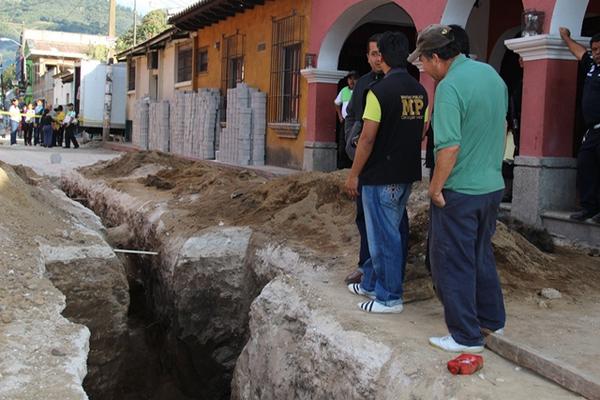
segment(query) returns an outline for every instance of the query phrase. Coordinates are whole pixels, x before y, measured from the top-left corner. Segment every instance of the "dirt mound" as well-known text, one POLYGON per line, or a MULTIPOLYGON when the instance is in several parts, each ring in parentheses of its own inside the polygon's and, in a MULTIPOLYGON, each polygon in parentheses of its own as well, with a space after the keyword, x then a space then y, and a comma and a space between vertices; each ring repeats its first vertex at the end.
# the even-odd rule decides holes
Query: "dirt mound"
POLYGON ((12 167, 15 173, 24 181, 28 184, 33 186, 37 186, 41 179, 41 177, 35 173, 35 171, 29 167, 21 165, 17 165, 12 167))
POLYGON ((147 177, 145 178, 141 178, 141 182, 146 186, 151 187, 156 187, 157 189, 164 190, 169 190, 174 188, 175 186, 174 184, 166 180, 155 175, 147 175, 147 177))
POLYGON ((192 162, 166 153, 153 151, 151 152, 130 152, 121 157, 106 161, 102 161, 91 166, 81 168, 80 171, 84 176, 91 178, 95 177, 112 178, 117 178, 127 176, 137 169, 145 165, 152 164, 161 165, 166 167, 183 168, 192 164, 192 162))
MULTIPOLYGON (((222 166, 208 162, 194 162, 155 152, 127 154, 116 160, 85 168, 83 172, 87 176, 103 179, 114 188, 156 201, 158 195, 167 197, 169 213, 165 217, 165 223, 174 234, 191 234, 209 226, 220 225, 247 225, 265 234, 275 243, 297 244, 308 247, 324 257, 349 268, 356 262, 358 246, 358 234, 355 224, 355 203, 342 191, 347 171, 328 173, 311 172, 270 179, 248 170, 222 166), (149 179, 170 184, 160 190, 143 186, 149 179), (154 165, 158 170, 153 177, 140 177, 140 172, 149 171, 149 165, 154 165)), ((499 222, 493 242, 499 271, 504 287, 513 292, 522 292, 549 286, 568 292, 576 292, 582 287, 600 287, 600 283, 587 279, 588 274, 600 272, 600 260, 559 247, 553 256, 542 252, 516 231, 499 222), (579 282, 574 290, 571 284, 574 280, 579 282), (578 265, 577 270, 564 265, 578 265)), ((414 185, 408 208, 411 221, 409 262, 424 272, 428 223, 427 184, 420 183, 414 185)))

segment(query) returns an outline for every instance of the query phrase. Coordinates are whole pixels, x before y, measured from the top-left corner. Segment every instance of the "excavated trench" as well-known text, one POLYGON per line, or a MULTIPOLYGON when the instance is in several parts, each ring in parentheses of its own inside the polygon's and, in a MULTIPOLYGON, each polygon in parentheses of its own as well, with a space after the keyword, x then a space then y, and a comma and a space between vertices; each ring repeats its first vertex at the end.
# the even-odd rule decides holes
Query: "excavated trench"
MULTIPOLYGON (((63 179, 62 188, 69 197, 75 198, 101 218, 107 230, 107 241, 115 248, 140 249, 160 252, 157 256, 139 255, 119 255, 126 272, 130 296, 127 317, 127 330, 118 362, 98 367, 95 374, 89 374, 84 381, 84 388, 91 399, 150 399, 154 400, 227 399, 231 398, 231 382, 236 361, 248 339, 248 314, 251 303, 268 281, 268 277, 258 278, 253 271, 252 265, 255 246, 252 230, 245 228, 220 228, 208 229, 191 238, 169 237, 157 231, 157 225, 139 210, 132 212, 85 187, 63 179)), ((93 331, 89 354, 101 359, 103 353, 114 351, 114 343, 94 339, 93 331)))

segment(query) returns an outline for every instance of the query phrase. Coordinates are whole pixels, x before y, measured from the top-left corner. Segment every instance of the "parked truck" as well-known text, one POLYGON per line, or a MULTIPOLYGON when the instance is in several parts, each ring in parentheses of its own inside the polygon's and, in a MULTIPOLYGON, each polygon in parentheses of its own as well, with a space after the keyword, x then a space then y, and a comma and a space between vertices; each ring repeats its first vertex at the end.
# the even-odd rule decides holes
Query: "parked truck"
MULTIPOLYGON (((82 60, 75 70, 75 88, 80 126, 88 131, 97 132, 101 131, 103 126, 104 108, 106 73, 107 65, 99 61, 91 60, 82 60)), ((111 119, 111 129, 120 130, 125 130, 126 108, 126 92, 127 88, 126 75, 127 70, 126 63, 118 63, 112 65, 112 96, 111 119)))

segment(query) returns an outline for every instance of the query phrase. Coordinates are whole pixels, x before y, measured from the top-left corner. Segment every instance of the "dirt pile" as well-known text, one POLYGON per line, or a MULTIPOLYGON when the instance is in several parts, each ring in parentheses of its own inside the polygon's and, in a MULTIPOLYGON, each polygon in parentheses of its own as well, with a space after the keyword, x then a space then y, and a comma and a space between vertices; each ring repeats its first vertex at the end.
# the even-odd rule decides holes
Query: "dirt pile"
MULTIPOLYGON (((358 234, 354 223, 355 205, 342 191, 346 172, 322 173, 300 173, 285 177, 269 178, 248 170, 222 166, 208 162, 194 162, 155 152, 127 153, 120 158, 83 168, 81 172, 88 178, 101 179, 113 188, 137 196, 146 196, 148 200, 165 202, 170 211, 165 218, 168 228, 175 233, 192 233, 207 227, 217 225, 247 225, 267 235, 272 242, 308 246, 317 255, 349 270, 356 261, 358 234), (152 182, 159 182, 160 189, 147 186, 150 173, 152 182)), ((552 255, 544 253, 527 241, 523 236, 500 222, 493 243, 503 285, 511 294, 551 285, 574 295, 588 287, 600 287, 599 283, 586 279, 589 274, 600 271, 600 261, 574 250, 560 248, 552 255)), ((422 274, 427 274, 424 266, 428 220, 428 205, 425 182, 414 185, 408 208, 411 221, 410 252, 409 262, 422 274)))

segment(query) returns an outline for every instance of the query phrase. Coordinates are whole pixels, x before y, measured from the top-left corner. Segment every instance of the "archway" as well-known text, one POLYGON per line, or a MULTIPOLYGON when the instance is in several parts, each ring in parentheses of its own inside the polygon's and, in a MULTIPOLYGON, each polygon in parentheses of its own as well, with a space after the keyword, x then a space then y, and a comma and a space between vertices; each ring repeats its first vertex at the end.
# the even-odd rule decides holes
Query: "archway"
MULTIPOLYGON (((355 25, 341 43, 336 69, 342 71, 357 71, 361 76, 371 70, 366 57, 368 41, 372 35, 382 33, 386 31, 397 31, 405 34, 409 41, 409 50, 414 50, 417 32, 413 20, 405 10, 395 3, 390 1, 372 9, 356 21, 355 25)), ((352 164, 345 151, 345 143, 343 123, 336 122, 336 143, 338 151, 338 159, 337 164, 338 168, 349 168, 352 164)), ((419 80, 419 70, 412 65, 408 65, 409 72, 419 80)), ((338 93, 347 83, 344 78, 338 82, 338 93)))
POLYGON ((552 19, 549 31, 550 34, 558 34, 561 26, 569 28, 574 35, 579 36, 588 5, 589 0, 556 0, 556 1, 552 15, 552 19))
MULTIPOLYGON (((416 29, 413 20, 407 12, 395 3, 389 2, 373 9, 359 20, 348 36, 343 39, 336 66, 338 70, 357 70, 361 75, 371 70, 365 57, 367 50, 366 48, 368 40, 371 35, 388 31, 399 31, 405 34, 409 41, 409 50, 414 49, 416 38, 416 29)), ((418 70, 415 68, 413 71, 418 80, 418 70)))
POLYGON ((350 7, 343 13, 339 17, 331 27, 324 38, 321 44, 318 57, 318 68, 325 70, 336 70, 338 66, 338 60, 343 45, 346 39, 354 29, 358 26, 359 22, 375 8, 390 2, 389 0, 374 0, 372 1, 365 1, 359 2, 350 7))
POLYGON ((317 63, 317 69, 328 71, 334 71, 338 63, 338 58, 343 44, 346 39, 356 28, 365 23, 364 18, 373 11, 383 5, 391 3, 401 8, 412 20, 414 26, 419 30, 432 23, 440 23, 447 1, 460 2, 466 0, 439 0, 432 2, 425 7, 420 2, 412 0, 330 0, 326 2, 313 2, 313 16, 311 21, 316 27, 311 33, 311 51, 318 54, 317 63))

